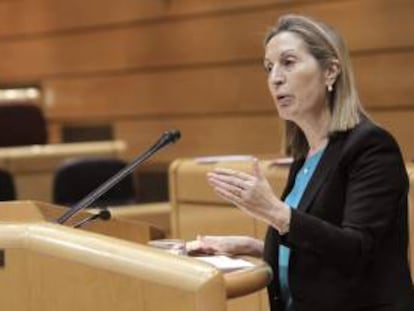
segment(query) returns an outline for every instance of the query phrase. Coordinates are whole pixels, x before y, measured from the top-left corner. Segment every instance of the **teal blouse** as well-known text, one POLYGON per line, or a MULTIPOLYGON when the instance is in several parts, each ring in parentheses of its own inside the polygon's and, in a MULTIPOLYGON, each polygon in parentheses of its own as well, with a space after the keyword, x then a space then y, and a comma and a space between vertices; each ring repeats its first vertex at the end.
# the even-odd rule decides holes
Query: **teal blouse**
MULTIPOLYGON (((294 185, 290 193, 286 197, 284 202, 292 208, 296 209, 319 162, 324 151, 324 148, 323 148, 306 159, 302 167, 298 172, 296 176, 294 185)), ((287 302, 285 311, 293 311, 291 293, 289 288, 288 277, 288 265, 289 261, 290 249, 280 244, 279 251, 279 278, 281 293, 283 300, 287 302)))

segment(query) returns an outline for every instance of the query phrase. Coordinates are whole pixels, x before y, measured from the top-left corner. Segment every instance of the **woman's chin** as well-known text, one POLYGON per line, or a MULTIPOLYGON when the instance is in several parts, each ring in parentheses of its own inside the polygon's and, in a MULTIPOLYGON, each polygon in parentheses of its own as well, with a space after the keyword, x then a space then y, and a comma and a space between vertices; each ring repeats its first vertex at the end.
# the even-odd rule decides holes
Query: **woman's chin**
POLYGON ((283 109, 278 109, 278 113, 279 117, 280 118, 286 121, 293 121, 294 119, 293 114, 288 111, 287 111, 283 109))

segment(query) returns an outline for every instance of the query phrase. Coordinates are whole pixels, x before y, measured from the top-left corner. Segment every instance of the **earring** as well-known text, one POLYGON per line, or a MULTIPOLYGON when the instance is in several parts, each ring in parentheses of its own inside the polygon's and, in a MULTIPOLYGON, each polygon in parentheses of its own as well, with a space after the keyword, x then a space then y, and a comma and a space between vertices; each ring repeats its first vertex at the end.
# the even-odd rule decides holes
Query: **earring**
POLYGON ((332 85, 328 85, 328 92, 332 92, 332 89, 333 91, 332 85))

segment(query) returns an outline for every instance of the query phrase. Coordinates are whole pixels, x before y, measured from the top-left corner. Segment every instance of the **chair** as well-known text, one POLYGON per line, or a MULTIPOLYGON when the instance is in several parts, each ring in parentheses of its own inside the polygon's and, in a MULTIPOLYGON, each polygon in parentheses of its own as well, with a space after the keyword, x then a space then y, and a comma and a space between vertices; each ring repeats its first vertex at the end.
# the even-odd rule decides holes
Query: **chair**
POLYGON ((20 103, 0 104, 0 147, 39 144, 46 144, 48 139, 46 121, 42 111, 38 106, 32 104, 20 103))
POLYGON ((16 195, 15 191, 14 182, 12 175, 8 172, 4 170, 0 169, 0 201, 11 201, 16 199, 16 195))
MULTIPOLYGON (((125 161, 113 158, 80 158, 69 160, 65 162, 56 170, 53 183, 53 200, 55 204, 70 206, 76 203, 86 196, 127 165, 125 161)), ((135 203, 135 196, 132 176, 128 175, 105 194, 98 199, 92 206, 112 206, 130 204, 135 203)))

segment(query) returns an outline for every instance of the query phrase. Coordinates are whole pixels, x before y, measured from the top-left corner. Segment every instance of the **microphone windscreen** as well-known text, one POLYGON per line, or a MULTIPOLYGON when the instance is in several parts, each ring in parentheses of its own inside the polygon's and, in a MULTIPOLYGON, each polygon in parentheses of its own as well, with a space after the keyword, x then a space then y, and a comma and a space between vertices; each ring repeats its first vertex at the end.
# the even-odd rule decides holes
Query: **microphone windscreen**
POLYGON ((174 143, 181 138, 181 134, 179 130, 174 129, 174 130, 167 131, 165 134, 167 136, 167 140, 174 143))
POLYGON ((99 218, 101 218, 103 220, 109 220, 111 217, 111 213, 107 210, 102 210, 99 214, 99 218))

